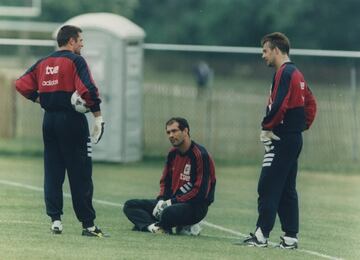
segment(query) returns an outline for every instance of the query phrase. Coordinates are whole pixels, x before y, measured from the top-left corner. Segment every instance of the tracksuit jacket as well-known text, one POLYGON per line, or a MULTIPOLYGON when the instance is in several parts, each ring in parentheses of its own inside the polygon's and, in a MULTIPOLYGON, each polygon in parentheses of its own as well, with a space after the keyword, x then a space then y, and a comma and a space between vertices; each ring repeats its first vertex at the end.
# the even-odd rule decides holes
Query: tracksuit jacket
POLYGON ((40 105, 47 111, 54 111, 73 110, 70 100, 72 94, 76 89, 80 95, 86 102, 91 111, 95 112, 100 110, 100 101, 98 90, 94 83, 86 62, 83 57, 66 50, 62 50, 54 52, 45 58, 41 59, 28 69, 16 82, 16 88, 22 95, 34 102, 40 95, 40 105))
POLYGON ((209 206, 214 200, 214 195, 216 182, 214 161, 204 147, 192 141, 191 147, 185 154, 181 154, 176 148, 172 148, 169 153, 167 159, 160 182, 160 192, 157 199, 171 199, 172 204, 176 203, 187 202, 196 204, 206 202, 209 206))
POLYGON ((292 62, 285 62, 275 74, 273 80, 271 91, 269 98, 265 116, 262 122, 262 130, 271 130, 276 134, 296 132, 301 132, 309 128, 314 120, 316 112, 316 101, 302 74, 295 66, 292 62))

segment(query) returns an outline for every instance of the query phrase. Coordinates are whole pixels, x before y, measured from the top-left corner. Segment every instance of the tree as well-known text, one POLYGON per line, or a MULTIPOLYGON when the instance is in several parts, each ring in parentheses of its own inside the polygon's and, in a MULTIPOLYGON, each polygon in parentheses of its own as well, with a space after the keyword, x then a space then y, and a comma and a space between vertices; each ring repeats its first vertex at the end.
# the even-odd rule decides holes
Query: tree
POLYGON ((63 22, 76 15, 89 12, 109 12, 121 15, 133 21, 143 28, 147 32, 146 42, 159 43, 248 46, 259 46, 261 37, 269 32, 279 31, 283 32, 289 36, 294 48, 347 49, 354 50, 358 49, 357 39, 360 34, 360 25, 357 12, 360 8, 360 1, 356 0, 257 0, 127 0, 60 0, 43 0, 42 5, 42 15, 37 20, 57 22, 63 22))
POLYGON ((265 34, 275 31, 281 31, 287 34, 297 48, 349 49, 357 49, 357 39, 360 32, 360 25, 357 12, 360 8, 360 1, 354 0, 347 0, 341 1, 329 0, 219 0, 139 0, 132 19, 146 30, 148 42, 194 44, 236 45, 241 46, 259 46, 261 37, 265 34))
POLYGON ((127 17, 131 17, 134 9, 138 4, 138 0, 100 0, 102 1, 94 0, 54 0, 47 0, 42 2, 42 14, 39 20, 45 21, 60 22, 64 22, 74 16, 90 12, 109 12, 118 14, 127 17))

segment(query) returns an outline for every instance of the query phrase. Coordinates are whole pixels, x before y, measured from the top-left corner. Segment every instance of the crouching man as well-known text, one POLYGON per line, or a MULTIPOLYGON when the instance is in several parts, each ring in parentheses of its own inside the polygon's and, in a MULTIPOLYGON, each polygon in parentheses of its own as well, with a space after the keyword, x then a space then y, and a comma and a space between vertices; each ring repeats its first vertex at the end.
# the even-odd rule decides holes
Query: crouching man
POLYGON ((199 235, 201 230, 199 223, 207 214, 209 205, 214 201, 214 195, 216 182, 214 161, 204 147, 196 143, 190 139, 190 128, 186 119, 178 117, 170 118, 166 123, 166 132, 173 147, 169 152, 167 158, 160 181, 160 192, 157 199, 133 199, 126 201, 123 210, 128 219, 135 225, 133 230, 156 233, 171 233, 173 227, 176 227, 176 233, 180 234, 199 235))

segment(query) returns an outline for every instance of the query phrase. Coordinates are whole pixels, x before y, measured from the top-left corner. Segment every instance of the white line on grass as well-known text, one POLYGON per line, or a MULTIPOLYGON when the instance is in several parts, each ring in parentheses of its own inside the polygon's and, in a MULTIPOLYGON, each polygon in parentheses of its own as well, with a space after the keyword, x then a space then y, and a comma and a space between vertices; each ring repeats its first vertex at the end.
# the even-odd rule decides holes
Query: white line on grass
MULTIPOLYGON (((43 192, 43 188, 11 181, 3 180, 0 179, 0 184, 1 184, 23 188, 35 191, 43 192)), ((206 221, 202 221, 202 224, 209 227, 225 232, 238 236, 245 237, 248 236, 244 234, 231 229, 226 228, 206 221)), ((298 252, 301 252, 320 257, 327 259, 336 260, 344 260, 341 258, 335 257, 324 254, 318 252, 302 249, 297 249, 298 252)), ((123 204, 111 202, 103 200, 93 199, 93 201, 100 204, 118 207, 123 207, 123 204)), ((71 197, 71 195, 67 193, 64 193, 64 197, 71 197)), ((269 242, 270 245, 275 246, 276 244, 277 243, 269 242)))
POLYGON ((21 224, 30 225, 28 224, 35 225, 43 225, 43 223, 36 222, 32 221, 14 220, 0 220, 0 223, 9 224, 21 224))

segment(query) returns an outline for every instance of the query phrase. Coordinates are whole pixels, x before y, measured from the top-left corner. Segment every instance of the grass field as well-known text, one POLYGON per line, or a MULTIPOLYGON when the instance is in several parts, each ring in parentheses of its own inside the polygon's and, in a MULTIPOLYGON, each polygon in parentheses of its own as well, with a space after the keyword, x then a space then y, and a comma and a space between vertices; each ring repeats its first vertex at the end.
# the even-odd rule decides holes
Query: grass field
MULTIPOLYGON (((132 225, 123 215, 121 206, 128 198, 152 198, 158 193, 158 183, 162 166, 161 162, 146 162, 126 165, 114 164, 95 164, 94 169, 95 199, 94 205, 97 211, 97 224, 112 237, 104 239, 81 237, 81 227, 74 215, 69 197, 64 198, 64 214, 63 219, 64 231, 62 235, 52 235, 49 230, 50 222, 45 214, 42 189, 43 175, 42 159, 37 157, 3 157, 0 161, 0 259, 182 259, 186 258, 199 259, 360 259, 360 220, 359 216, 360 208, 360 176, 352 175, 343 176, 330 173, 322 173, 301 171, 298 180, 301 215, 300 249, 295 251, 286 251, 275 248, 260 249, 237 246, 231 244, 253 230, 256 217, 256 188, 259 169, 255 167, 243 167, 217 166, 217 186, 215 203, 211 206, 200 237, 156 235, 131 231, 132 225)), ((271 242, 277 242, 281 233, 278 222, 271 236, 271 242)), ((64 185, 64 190, 68 195, 68 181, 64 185)))

